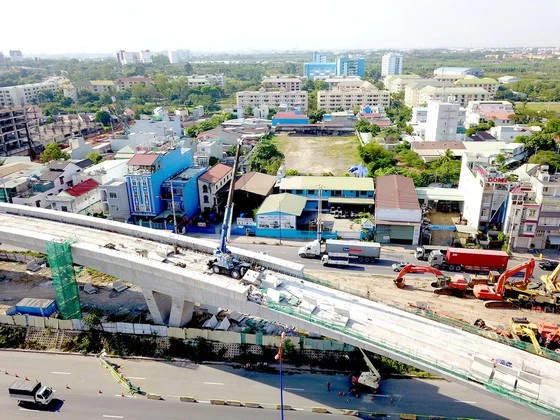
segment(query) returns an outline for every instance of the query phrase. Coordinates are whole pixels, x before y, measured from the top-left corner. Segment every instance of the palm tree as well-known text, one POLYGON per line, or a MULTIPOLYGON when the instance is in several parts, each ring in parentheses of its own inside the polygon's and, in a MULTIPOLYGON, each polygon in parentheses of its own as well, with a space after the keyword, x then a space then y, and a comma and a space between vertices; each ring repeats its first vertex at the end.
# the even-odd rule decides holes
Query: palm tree
POLYGON ((438 160, 439 165, 447 163, 451 161, 455 158, 453 153, 452 153, 450 149, 446 149, 444 153, 438 160))

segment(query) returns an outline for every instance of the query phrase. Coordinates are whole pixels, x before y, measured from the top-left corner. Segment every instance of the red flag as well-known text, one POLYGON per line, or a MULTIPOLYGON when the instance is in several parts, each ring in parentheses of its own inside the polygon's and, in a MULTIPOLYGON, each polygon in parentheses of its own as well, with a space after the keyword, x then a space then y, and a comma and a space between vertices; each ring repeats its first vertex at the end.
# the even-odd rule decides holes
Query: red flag
POLYGON ((277 355, 275 356, 275 360, 277 360, 280 362, 282 362, 282 349, 283 341, 285 337, 285 333, 283 332, 282 331, 281 338, 279 348, 277 355))

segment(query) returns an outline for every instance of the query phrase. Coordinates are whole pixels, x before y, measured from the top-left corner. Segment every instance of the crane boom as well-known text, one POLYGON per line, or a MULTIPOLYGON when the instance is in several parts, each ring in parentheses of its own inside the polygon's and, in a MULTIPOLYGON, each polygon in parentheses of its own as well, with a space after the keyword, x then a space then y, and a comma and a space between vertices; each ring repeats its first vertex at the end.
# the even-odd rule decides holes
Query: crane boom
POLYGON ((237 143, 232 172, 233 172, 232 178, 230 182, 230 187, 228 193, 222 226, 222 230, 220 236, 219 251, 223 253, 227 253, 227 247, 226 242, 231 221, 233 205, 233 201, 235 182, 235 176, 237 172, 238 164, 239 159, 241 151, 242 140, 238 138, 237 143))
POLYGON ((533 274, 535 266, 535 259, 530 259, 530 260, 520 264, 508 270, 501 274, 495 287, 483 284, 476 284, 473 289, 474 296, 480 299, 503 300, 504 296, 506 280, 522 271, 525 271, 523 283, 526 285, 530 283, 530 279, 533 274))
POLYGON ((548 293, 560 293, 560 286, 557 281, 560 273, 560 262, 556 267, 551 274, 547 275, 542 275, 541 280, 545 286, 548 293))

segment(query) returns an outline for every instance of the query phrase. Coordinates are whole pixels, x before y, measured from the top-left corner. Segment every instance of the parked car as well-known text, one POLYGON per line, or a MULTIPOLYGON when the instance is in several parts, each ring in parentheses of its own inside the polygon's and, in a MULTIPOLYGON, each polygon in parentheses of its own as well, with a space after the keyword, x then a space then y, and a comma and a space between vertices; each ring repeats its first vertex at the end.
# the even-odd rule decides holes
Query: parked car
POLYGON ((539 263, 539 267, 544 270, 551 271, 555 269, 557 267, 558 263, 553 261, 546 260, 539 263))
MULTIPOLYGON (((393 271, 398 272, 402 270, 403 268, 411 263, 404 261, 400 261, 402 262, 399 262, 392 264, 392 267, 393 271)), ((413 273, 416 271, 412 270, 411 273, 413 273)))

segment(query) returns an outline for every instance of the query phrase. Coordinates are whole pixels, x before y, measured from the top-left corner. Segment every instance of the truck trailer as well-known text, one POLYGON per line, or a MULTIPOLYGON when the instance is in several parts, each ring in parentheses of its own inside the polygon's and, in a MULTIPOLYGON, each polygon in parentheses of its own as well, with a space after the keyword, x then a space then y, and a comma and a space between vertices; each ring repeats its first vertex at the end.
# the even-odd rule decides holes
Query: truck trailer
POLYGON ((54 393, 50 387, 42 386, 41 382, 35 382, 22 379, 18 379, 8 389, 10 397, 20 402, 27 402, 46 406, 52 401, 54 393))
POLYGON ((349 255, 346 253, 336 253, 328 253, 321 256, 321 262, 323 266, 330 266, 343 267, 349 265, 349 255))
POLYGON ((464 270, 473 271, 487 271, 495 270, 499 272, 505 271, 507 267, 509 259, 509 255, 503 251, 497 251, 477 249, 455 248, 448 248, 446 252, 442 253, 438 251, 432 251, 429 256, 428 261, 431 266, 440 269, 444 269, 452 271, 460 271, 464 270))
POLYGON ((356 260, 361 263, 367 263, 376 261, 380 257, 381 247, 380 243, 369 242, 365 242, 354 240, 343 240, 327 239, 325 243, 324 251, 321 243, 317 240, 308 243, 299 249, 298 253, 301 258, 313 258, 320 257, 324 254, 330 255, 331 253, 339 254, 343 253, 348 255, 349 259, 356 260))

